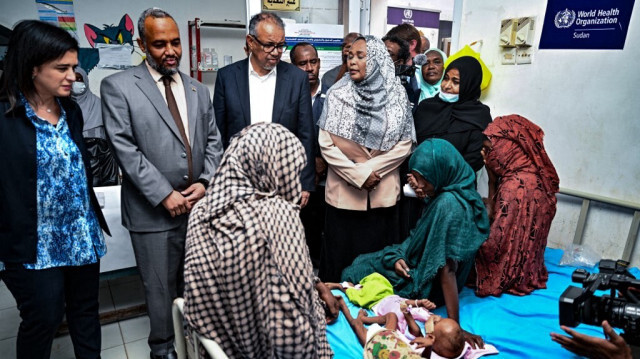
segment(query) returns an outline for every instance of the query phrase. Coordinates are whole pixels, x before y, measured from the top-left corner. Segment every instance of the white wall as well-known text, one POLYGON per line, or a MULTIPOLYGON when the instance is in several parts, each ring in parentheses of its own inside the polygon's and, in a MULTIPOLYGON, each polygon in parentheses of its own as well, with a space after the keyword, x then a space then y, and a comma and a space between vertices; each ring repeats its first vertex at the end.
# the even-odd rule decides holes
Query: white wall
MULTIPOLYGON (((74 7, 80 47, 90 47, 85 36, 83 26, 88 23, 101 28, 103 24, 117 24, 125 13, 130 16, 136 28, 133 39, 138 38, 137 23, 139 15, 147 8, 151 6, 159 7, 170 13, 175 19, 179 27, 182 43, 183 53, 180 70, 189 74, 189 55, 187 22, 198 17, 204 20, 235 19, 245 22, 245 1, 209 0, 190 0, 181 2, 166 0, 156 0, 152 2, 138 2, 127 0, 96 1, 86 0, 81 1, 75 0, 74 7)), ((245 57, 243 49, 245 32, 241 30, 220 30, 202 29, 203 47, 214 47, 218 53, 220 65, 224 55, 232 55, 235 62, 245 57)), ((0 0, 0 24, 10 28, 18 21, 24 19, 38 19, 35 1, 22 1, 0 0)), ((99 95, 99 83, 101 79, 115 72, 115 70, 104 70, 95 68, 89 75, 91 91, 99 95)), ((203 81, 212 91, 216 75, 207 72, 203 77, 203 81)), ((134 61, 139 61, 140 57, 133 56, 134 61)))
MULTIPOLYGON (((545 146, 558 171, 562 187, 640 203, 640 123, 638 116, 640 109, 637 86, 640 80, 637 60, 640 56, 640 5, 636 1, 624 50, 537 50, 547 1, 539 0, 487 0, 483 1, 463 0, 459 46, 479 39, 483 40, 481 56, 493 74, 492 83, 481 100, 490 107, 493 117, 517 113, 540 125, 546 131, 545 146), (500 65, 498 38, 501 18, 537 16, 533 65, 500 65)), ((631 221, 631 211, 595 204, 589 215, 584 241, 606 257, 619 258, 622 253, 631 221)), ((581 203, 560 195, 558 210, 549 238, 549 245, 559 247, 571 242, 581 203)), ((634 265, 640 264, 640 244, 632 256, 634 265)))

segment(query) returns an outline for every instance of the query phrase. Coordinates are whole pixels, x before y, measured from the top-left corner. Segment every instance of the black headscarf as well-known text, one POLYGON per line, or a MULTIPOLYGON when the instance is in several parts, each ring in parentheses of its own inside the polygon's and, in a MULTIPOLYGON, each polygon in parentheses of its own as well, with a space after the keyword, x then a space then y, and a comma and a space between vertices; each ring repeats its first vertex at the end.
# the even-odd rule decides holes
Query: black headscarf
POLYGON ((445 74, 452 69, 456 69, 460 72, 459 100, 454 103, 449 103, 440 99, 439 94, 420 103, 414 117, 417 139, 419 144, 427 138, 440 137, 446 134, 463 132, 475 129, 483 131, 492 120, 489 108, 478 100, 481 94, 482 70, 480 63, 474 58, 469 56, 463 56, 451 62, 445 70, 445 74))

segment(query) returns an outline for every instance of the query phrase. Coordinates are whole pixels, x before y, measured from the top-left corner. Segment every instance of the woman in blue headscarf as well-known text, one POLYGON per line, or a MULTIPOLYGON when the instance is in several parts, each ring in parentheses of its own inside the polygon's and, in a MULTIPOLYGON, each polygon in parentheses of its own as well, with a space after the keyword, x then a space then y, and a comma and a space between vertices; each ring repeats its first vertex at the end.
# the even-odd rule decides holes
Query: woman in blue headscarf
POLYGON ((421 66, 418 78, 420 85, 421 91, 418 103, 426 99, 434 97, 440 90, 443 74, 444 76, 444 63, 446 62, 447 58, 446 54, 438 48, 430 48, 424 53, 426 57, 426 63, 421 66))
MULTIPOLYGON (((419 198, 425 200, 426 207, 415 228, 403 243, 389 246, 380 251, 358 256, 351 265, 342 272, 342 280, 356 283, 369 274, 377 272, 386 277, 394 287, 395 294, 412 299, 429 298, 436 302, 444 300, 449 318, 459 321, 458 289, 462 287, 473 264, 476 252, 489 235, 489 223, 485 207, 480 196, 475 189, 475 174, 457 150, 447 140, 437 139, 428 139, 421 144, 412 155, 408 165, 411 170, 409 182, 419 198)), ((482 344, 481 338, 465 331, 466 340, 474 344, 482 344)))

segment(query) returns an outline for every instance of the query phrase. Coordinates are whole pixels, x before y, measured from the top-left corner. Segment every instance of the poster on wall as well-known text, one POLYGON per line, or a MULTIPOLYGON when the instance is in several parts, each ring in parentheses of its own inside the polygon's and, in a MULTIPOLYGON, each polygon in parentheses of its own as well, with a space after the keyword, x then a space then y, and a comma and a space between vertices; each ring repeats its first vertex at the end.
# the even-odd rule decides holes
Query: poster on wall
MULTIPOLYGON (((313 44, 316 48, 321 61, 320 72, 320 78, 329 70, 337 66, 342 64, 342 57, 341 46, 343 38, 344 26, 340 25, 314 24, 287 24, 285 28, 285 40, 288 46, 288 52, 296 44, 300 42, 307 42, 313 44)), ((288 55, 286 59, 288 62, 288 55)))
POLYGON ((409 23, 418 29, 429 40, 431 47, 435 47, 438 43, 438 38, 440 18, 440 11, 410 8, 387 7, 387 26, 385 32, 398 25, 405 23, 409 23))
POLYGON ((38 15, 40 20, 47 22, 66 30, 78 40, 73 4, 73 0, 36 0, 38 15))
POLYGON ((544 49, 623 49, 625 42, 634 3, 634 0, 583 0, 579 1, 563 0, 548 0, 539 48, 544 49))
POLYGON ((262 9, 272 11, 300 11, 300 0, 262 0, 262 9))

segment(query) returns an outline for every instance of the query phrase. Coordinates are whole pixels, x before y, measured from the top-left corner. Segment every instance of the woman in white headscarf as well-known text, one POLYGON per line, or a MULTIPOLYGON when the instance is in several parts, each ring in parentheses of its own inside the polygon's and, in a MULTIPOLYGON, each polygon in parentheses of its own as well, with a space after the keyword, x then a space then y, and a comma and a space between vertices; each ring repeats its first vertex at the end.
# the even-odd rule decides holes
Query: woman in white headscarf
POLYGON ((350 49, 347 63, 349 76, 343 76, 328 92, 323 111, 318 123, 320 128, 319 143, 323 156, 328 164, 325 198, 328 205, 325 222, 325 238, 319 276, 325 281, 339 281, 342 270, 358 255, 379 250, 389 244, 397 242, 398 211, 396 206, 400 193, 400 181, 398 168, 406 157, 410 155, 415 136, 411 107, 401 83, 395 76, 394 66, 383 42, 372 36, 356 38, 350 49))

